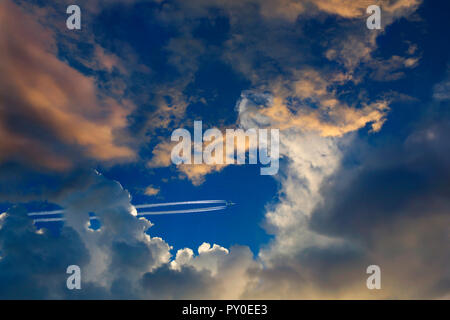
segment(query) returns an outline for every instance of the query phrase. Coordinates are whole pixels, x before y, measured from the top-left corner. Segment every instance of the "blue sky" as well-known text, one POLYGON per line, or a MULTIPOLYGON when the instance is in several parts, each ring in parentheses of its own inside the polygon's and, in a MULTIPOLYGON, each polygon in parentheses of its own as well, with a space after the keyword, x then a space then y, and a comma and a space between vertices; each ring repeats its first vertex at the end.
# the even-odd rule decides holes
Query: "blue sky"
POLYGON ((6 1, 0 5, 1 55, 0 70, 0 139, 0 211, 5 213, 0 220, 0 283, 17 282, 17 291, 5 284, 0 297, 39 298, 371 298, 449 298, 448 251, 448 182, 449 85, 450 81, 448 3, 416 0, 372 1, 382 7, 382 30, 369 30, 366 26, 368 1, 303 0, 185 1, 172 0, 78 1, 82 14, 82 30, 67 30, 66 1, 6 1), (280 130, 280 168, 277 176, 260 175, 260 165, 176 166, 170 162, 170 136, 176 128, 185 128, 193 134, 193 122, 201 119, 204 130, 215 127, 219 130, 268 126, 280 130), (130 205, 209 199, 228 199, 238 204, 218 212, 153 216, 148 221, 138 220, 130 214, 130 205), (87 275, 85 290, 75 294, 64 289, 64 263, 80 265, 87 275), (67 208, 67 223, 44 223, 38 233, 25 212, 67 208), (382 293, 365 289, 365 268, 370 264, 380 264, 386 284, 382 293), (95 232, 85 227, 87 212, 96 212, 102 227, 95 232), (30 265, 41 264, 37 272, 24 268, 13 271, 28 255, 30 265), (56 267, 48 264, 60 256, 62 261, 56 267), (239 284, 222 283, 225 276, 239 284))

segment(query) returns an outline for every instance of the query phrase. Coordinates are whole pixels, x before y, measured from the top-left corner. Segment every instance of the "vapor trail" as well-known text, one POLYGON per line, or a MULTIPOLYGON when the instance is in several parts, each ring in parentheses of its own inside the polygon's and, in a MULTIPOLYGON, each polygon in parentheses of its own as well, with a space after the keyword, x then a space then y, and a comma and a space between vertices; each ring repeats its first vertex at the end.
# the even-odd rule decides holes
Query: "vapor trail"
POLYGON ((189 209, 181 210, 163 211, 143 212, 139 213, 137 216, 139 217, 149 215, 157 215, 170 214, 189 213, 206 212, 211 211, 222 210, 228 208, 225 206, 218 206, 214 207, 205 208, 189 209))
MULTIPOLYGON (((63 221, 67 220, 63 217, 59 217, 55 218, 42 218, 36 219, 35 218, 34 223, 39 222, 52 222, 63 221)), ((89 220, 98 220, 98 218, 96 217, 89 217, 89 220)))
MULTIPOLYGON (((193 201, 173 202, 161 203, 151 204, 147 204, 135 205, 135 209, 148 208, 159 207, 168 206, 183 205, 204 204, 218 204, 220 203, 225 204, 228 202, 225 200, 201 200, 197 201, 193 201)), ((38 212, 34 212, 28 213, 28 216, 41 216, 46 215, 61 214, 65 212, 65 210, 61 209, 60 210, 46 211, 38 212)))
POLYGON ((28 213, 28 216, 38 216, 47 215, 60 214, 64 213, 65 210, 53 210, 55 211, 50 211, 34 212, 28 213))
POLYGON ((175 202, 160 203, 154 204, 148 204, 136 205, 135 208, 148 208, 166 206, 181 205, 200 204, 214 204, 221 203, 226 204, 226 200, 201 200, 197 201, 193 201, 175 202))
MULTIPOLYGON (((222 210, 226 209, 230 204, 225 200, 200 200, 198 201, 191 201, 173 202, 150 204, 146 204, 136 205, 135 208, 138 209, 160 207, 181 205, 214 204, 222 204, 217 206, 195 208, 179 210, 170 210, 139 212, 136 217, 143 217, 151 215, 179 214, 190 213, 208 212, 222 210)), ((64 208, 59 210, 36 212, 27 213, 29 217, 33 218, 35 222, 51 222, 64 221, 67 220, 63 217, 51 217, 39 218, 35 219, 34 217, 46 216, 50 216, 59 214, 63 214, 65 212, 64 208)), ((93 220, 98 220, 97 216, 92 216, 88 219, 93 220)))

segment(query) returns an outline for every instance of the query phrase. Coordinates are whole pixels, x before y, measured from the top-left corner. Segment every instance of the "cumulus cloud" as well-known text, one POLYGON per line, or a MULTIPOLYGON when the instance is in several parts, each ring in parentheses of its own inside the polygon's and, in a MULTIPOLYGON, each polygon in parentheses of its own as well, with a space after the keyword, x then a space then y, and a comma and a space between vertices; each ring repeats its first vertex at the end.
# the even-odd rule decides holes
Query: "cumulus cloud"
POLYGON ((152 224, 144 219, 137 219, 133 213, 129 194, 117 182, 106 179, 96 171, 83 176, 83 181, 76 187, 49 200, 65 208, 66 223, 57 239, 43 228, 39 233, 24 209, 12 208, 2 218, 3 223, 0 232, 0 249, 3 257, 0 261, 0 270, 2 270, 1 289, 1 297, 30 298, 75 298, 116 297, 125 298, 140 297, 140 283, 142 275, 168 263, 170 256, 170 246, 160 238, 150 236, 145 232, 152 224), (85 289, 78 295, 65 288, 66 267, 73 264, 80 265, 85 289), (102 224, 101 228, 95 231, 89 228, 88 212, 95 212, 102 224), (13 274, 15 281, 10 281, 13 274), (16 269, 20 265, 25 267, 16 269))
POLYGON ((195 257, 191 249, 179 250, 174 260, 170 263, 170 246, 160 238, 150 236, 145 232, 151 224, 143 219, 138 219, 130 213, 129 194, 115 182, 93 173, 92 180, 83 188, 62 198, 60 204, 66 205, 67 223, 57 238, 44 229, 37 230, 22 208, 13 208, 1 215, 0 242, 0 285, 0 294, 1 298, 36 299, 115 299, 210 298, 232 298, 240 296, 245 290, 249 280, 248 269, 258 267, 250 250, 246 247, 234 247, 229 250, 217 245, 202 244, 198 249, 198 255, 195 257), (82 273, 82 289, 78 291, 71 291, 66 288, 66 267, 73 264, 80 266, 82 273), (90 209, 95 211, 103 225, 96 231, 87 228, 87 213, 90 209), (94 202, 90 196, 98 196, 94 202))
POLYGON ((250 276, 249 270, 262 268, 260 264, 253 260, 253 256, 248 247, 238 246, 234 246, 229 250, 220 246, 215 244, 212 246, 208 243, 203 243, 198 249, 198 255, 195 257, 192 250, 188 248, 178 250, 176 257, 170 264, 170 268, 180 275, 194 270, 198 273, 208 275, 209 280, 205 287, 207 290, 202 297, 208 299, 212 298, 219 299, 232 299, 243 295, 247 287, 253 280, 250 276))

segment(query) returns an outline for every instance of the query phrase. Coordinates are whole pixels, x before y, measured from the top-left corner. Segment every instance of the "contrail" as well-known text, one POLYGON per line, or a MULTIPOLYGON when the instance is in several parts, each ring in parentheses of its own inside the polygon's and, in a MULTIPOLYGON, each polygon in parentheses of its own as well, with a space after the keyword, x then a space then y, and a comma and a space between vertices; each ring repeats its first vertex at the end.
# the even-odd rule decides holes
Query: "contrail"
MULTIPOLYGON (((35 218, 34 223, 39 222, 50 222, 65 221, 66 219, 62 217, 59 217, 55 218, 42 218, 36 219, 35 218)), ((96 217, 90 217, 89 220, 98 220, 98 218, 96 217)))
POLYGON ((60 214, 64 213, 65 210, 53 210, 55 211, 50 211, 34 212, 28 213, 28 216, 36 216, 47 215, 60 214))
POLYGON ((185 213, 189 213, 206 212, 211 211, 222 210, 227 208, 227 206, 217 206, 215 207, 204 208, 190 209, 182 210, 164 211, 144 212, 142 212, 137 215, 138 217, 142 216, 151 215, 173 214, 185 213))
MULTIPOLYGON (((170 206, 184 205, 213 204, 221 204, 221 205, 209 207, 191 208, 193 209, 174 210, 152 211, 141 212, 137 214, 137 217, 143 217, 151 215, 179 214, 190 213, 208 212, 213 211, 223 210, 234 203, 224 200, 201 200, 197 201, 191 201, 173 202, 150 204, 146 204, 136 205, 135 208, 139 209, 170 206)), ((45 216, 59 215, 65 212, 64 208, 59 210, 36 212, 27 213, 30 218, 45 216)), ((34 219, 34 222, 50 222, 63 221, 67 220, 63 217, 47 217, 41 218, 34 219)), ((90 216, 90 220, 98 220, 98 218, 94 216, 90 216)))
MULTIPOLYGON (((136 209, 147 208, 157 207, 168 206, 181 205, 202 204, 216 204, 221 203, 225 204, 228 202, 225 200, 200 200, 198 201, 194 201, 172 202, 162 203, 150 204, 146 204, 136 205, 135 207, 136 209)), ((46 215, 61 214, 65 212, 65 210, 61 209, 60 210, 46 211, 38 212, 34 212, 28 213, 28 216, 39 216, 46 215)))
POLYGON ((148 204, 136 205, 135 208, 146 208, 157 207, 166 206, 181 205, 200 204, 214 204, 221 203, 225 204, 228 202, 225 200, 201 200, 197 201, 193 201, 175 202, 160 203, 154 204, 148 204))

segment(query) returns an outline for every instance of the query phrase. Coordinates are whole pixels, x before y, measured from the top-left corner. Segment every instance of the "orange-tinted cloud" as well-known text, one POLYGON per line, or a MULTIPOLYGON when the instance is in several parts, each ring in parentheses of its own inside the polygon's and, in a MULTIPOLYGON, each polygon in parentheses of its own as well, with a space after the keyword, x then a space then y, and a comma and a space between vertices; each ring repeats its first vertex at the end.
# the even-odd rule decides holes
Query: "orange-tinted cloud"
MULTIPOLYGON (((0 6, 0 141, 0 157, 2 161, 17 159, 52 169, 65 169, 71 167, 74 163, 84 158, 106 161, 132 158, 135 152, 129 147, 123 144, 125 135, 124 130, 127 125, 127 117, 133 109, 133 104, 127 100, 119 101, 105 95, 98 90, 95 79, 84 75, 57 58, 57 45, 53 32, 40 25, 31 15, 27 14, 10 1, 1 1, 0 6)), ((108 58, 101 63, 108 67, 114 62, 108 58)))
POLYGON ((153 196, 157 195, 160 191, 160 189, 152 186, 149 186, 145 189, 144 194, 149 196, 153 196))
MULTIPOLYGON (((180 177, 187 177, 192 183, 192 184, 197 186, 203 183, 206 175, 211 173, 220 171, 227 166, 225 164, 215 164, 211 165, 205 164, 181 164, 176 167, 183 175, 180 177)), ((152 168, 167 167, 172 165, 171 156, 172 148, 177 144, 174 142, 162 142, 154 147, 152 154, 152 159, 147 163, 147 167, 152 168)), ((223 138, 216 141, 210 143, 222 143, 224 152, 224 163, 226 159, 226 152, 225 141, 223 138)), ((204 143, 204 147, 209 144, 209 143, 204 143)))

